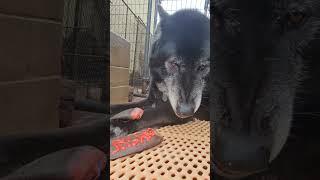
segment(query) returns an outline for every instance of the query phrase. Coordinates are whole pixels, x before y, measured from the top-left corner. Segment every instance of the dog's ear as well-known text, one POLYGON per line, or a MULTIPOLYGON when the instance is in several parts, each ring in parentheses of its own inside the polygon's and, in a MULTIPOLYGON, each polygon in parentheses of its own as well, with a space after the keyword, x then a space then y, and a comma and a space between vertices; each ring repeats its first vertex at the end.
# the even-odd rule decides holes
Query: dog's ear
POLYGON ((159 15, 161 19, 166 19, 169 15, 163 8, 160 4, 158 5, 157 6, 159 15))

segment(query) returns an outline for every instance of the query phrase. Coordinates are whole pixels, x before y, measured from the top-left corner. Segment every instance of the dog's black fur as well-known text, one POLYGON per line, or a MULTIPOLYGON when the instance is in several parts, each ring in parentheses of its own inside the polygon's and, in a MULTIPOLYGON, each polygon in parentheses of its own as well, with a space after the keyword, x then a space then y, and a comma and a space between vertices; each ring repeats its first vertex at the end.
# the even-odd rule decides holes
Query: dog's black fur
POLYGON ((318 116, 320 104, 320 89, 318 85, 320 64, 317 57, 312 57, 314 52, 310 52, 307 58, 304 51, 310 41, 314 39, 320 22, 314 15, 318 9, 317 1, 307 0, 290 0, 286 1, 272 0, 247 0, 243 1, 233 0, 215 0, 212 5, 211 13, 212 50, 213 60, 211 64, 210 96, 212 100, 210 106, 210 114, 213 125, 212 134, 213 144, 212 160, 213 164, 211 172, 216 175, 216 179, 224 178, 263 179, 319 179, 319 158, 320 147, 318 143, 320 139, 318 133, 318 116))
POLYGON ((167 14, 159 5, 159 13, 161 20, 157 27, 152 46, 149 66, 151 75, 150 91, 147 99, 139 102, 118 105, 114 105, 110 107, 111 114, 119 113, 121 111, 129 108, 140 107, 144 109, 144 114, 140 120, 132 122, 111 121, 110 130, 110 134, 111 138, 118 136, 123 135, 149 127, 154 127, 172 124, 183 123, 189 120, 192 115, 204 119, 209 119, 208 107, 208 95, 204 93, 210 69, 210 25, 209 20, 206 16, 199 12, 194 10, 181 10, 171 15, 167 14))

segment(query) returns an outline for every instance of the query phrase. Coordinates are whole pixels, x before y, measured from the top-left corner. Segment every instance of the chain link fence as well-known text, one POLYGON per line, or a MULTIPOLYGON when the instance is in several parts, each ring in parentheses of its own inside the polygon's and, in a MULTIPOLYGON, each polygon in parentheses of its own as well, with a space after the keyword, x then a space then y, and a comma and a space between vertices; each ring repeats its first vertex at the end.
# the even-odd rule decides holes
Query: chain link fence
POLYGON ((76 86, 76 99, 89 99, 107 103, 107 59, 109 58, 107 54, 108 50, 107 29, 106 31, 107 17, 106 12, 107 4, 107 0, 65 0, 64 15, 64 41, 63 48, 62 71, 63 78, 75 82, 76 86))
POLYGON ((111 0, 110 7, 110 31, 118 35, 126 40, 130 43, 130 49, 129 82, 129 86, 133 87, 133 94, 144 94, 145 92, 143 86, 145 79, 145 73, 147 68, 146 57, 147 59, 148 49, 149 43, 146 41, 152 33, 148 33, 148 26, 147 17, 148 13, 155 13, 153 12, 148 12, 149 0, 135 0, 137 1, 129 0, 111 0))

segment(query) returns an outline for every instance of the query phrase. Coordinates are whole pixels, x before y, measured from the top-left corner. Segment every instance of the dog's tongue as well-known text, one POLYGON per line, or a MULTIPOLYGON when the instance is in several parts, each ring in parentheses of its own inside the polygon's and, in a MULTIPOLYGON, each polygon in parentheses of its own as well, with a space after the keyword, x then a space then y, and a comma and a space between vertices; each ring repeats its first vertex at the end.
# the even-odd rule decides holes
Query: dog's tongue
POLYGON ((110 143, 110 160, 112 160, 129 155, 143 151, 151 148, 161 143, 162 139, 162 137, 158 135, 154 129, 150 128, 126 136, 113 139, 110 143))

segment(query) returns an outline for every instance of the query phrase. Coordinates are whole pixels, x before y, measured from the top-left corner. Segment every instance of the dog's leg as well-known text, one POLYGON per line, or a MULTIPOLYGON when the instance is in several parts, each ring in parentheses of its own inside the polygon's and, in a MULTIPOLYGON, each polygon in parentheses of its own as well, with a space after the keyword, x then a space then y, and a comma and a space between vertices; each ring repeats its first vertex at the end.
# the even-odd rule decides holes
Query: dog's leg
POLYGON ((106 146, 108 140, 107 129, 107 119, 102 119, 87 124, 65 128, 53 130, 47 132, 19 135, 15 135, 3 137, 0 137, 0 175, 9 171, 10 170, 15 169, 36 159, 47 154, 63 149, 70 148, 78 146, 89 145, 97 147, 105 152, 109 151, 103 146, 106 146))
POLYGON ((137 108, 135 107, 140 108, 142 108, 143 109, 147 107, 147 106, 151 106, 152 102, 150 99, 145 99, 135 102, 126 103, 120 104, 110 105, 110 114, 114 114, 119 113, 122 111, 127 110, 125 109, 137 108))
POLYGON ((121 112, 127 109, 135 108, 138 107, 143 109, 144 108, 147 106, 151 106, 151 105, 153 101, 149 99, 143 99, 143 100, 135 102, 125 103, 121 104, 109 105, 104 104, 94 101, 87 100, 83 100, 75 101, 75 108, 76 110, 92 112, 99 113, 112 114, 116 114, 121 112))
POLYGON ((115 137, 127 135, 134 132, 144 129, 148 128, 161 127, 161 126, 177 124, 184 123, 188 121, 187 119, 178 119, 173 112, 170 106, 166 105, 162 105, 155 108, 150 107, 144 110, 144 114, 143 115, 139 120, 129 121, 111 121, 110 124, 110 135, 111 139, 115 137))
POLYGON ((117 126, 124 126, 130 122, 131 121, 140 120, 144 112, 145 111, 139 108, 132 108, 123 111, 110 117, 110 137, 115 137, 127 135, 127 131, 125 131, 119 127, 117 126))

